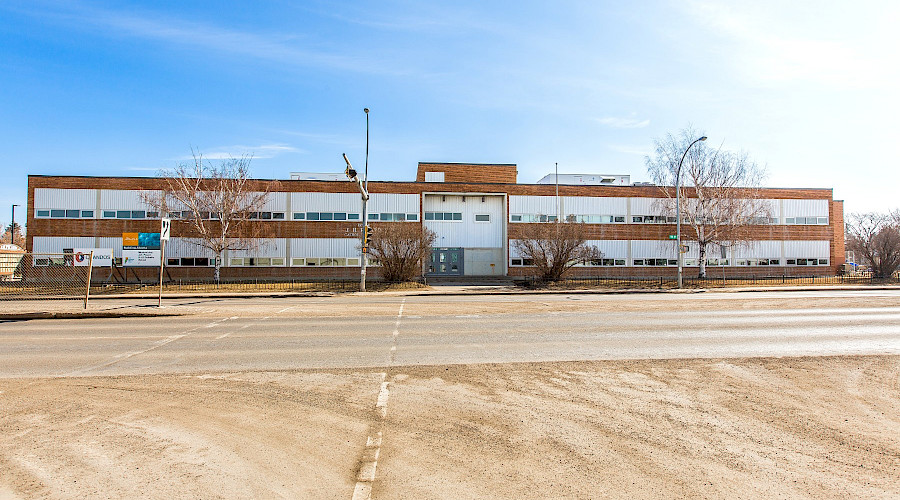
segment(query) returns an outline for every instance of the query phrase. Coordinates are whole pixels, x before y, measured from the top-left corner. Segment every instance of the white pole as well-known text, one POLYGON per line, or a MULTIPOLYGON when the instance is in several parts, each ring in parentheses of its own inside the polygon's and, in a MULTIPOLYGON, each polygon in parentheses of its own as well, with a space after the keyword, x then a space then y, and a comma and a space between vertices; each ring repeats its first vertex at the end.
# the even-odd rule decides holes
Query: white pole
POLYGON ((677 285, 680 290, 683 286, 683 259, 681 235, 680 192, 680 175, 683 162, 688 152, 692 146, 698 142, 707 140, 707 136, 702 136, 691 143, 686 149, 678 165, 676 173, 676 233, 678 258, 677 285))
POLYGON ((360 291, 366 291, 366 278, 367 256, 366 236, 368 224, 367 217, 367 200, 364 195, 362 198, 362 215, 363 227, 361 247, 360 268, 360 291))
POLYGON ((162 240, 161 243, 160 267, 159 280, 158 308, 161 308, 161 301, 163 285, 163 271, 165 260, 165 248, 166 240, 162 240))
POLYGON ((88 305, 89 298, 89 294, 91 282, 91 278, 93 263, 93 251, 92 249, 89 255, 89 260, 87 276, 85 290, 84 309, 87 309, 88 305))

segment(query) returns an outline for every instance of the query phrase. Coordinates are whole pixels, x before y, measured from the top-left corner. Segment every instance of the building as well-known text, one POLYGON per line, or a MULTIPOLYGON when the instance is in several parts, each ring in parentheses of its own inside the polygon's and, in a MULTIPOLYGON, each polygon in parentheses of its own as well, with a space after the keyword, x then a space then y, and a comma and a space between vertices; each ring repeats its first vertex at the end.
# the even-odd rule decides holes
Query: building
MULTIPOLYGON (((419 163, 415 182, 370 182, 369 219, 376 228, 381 224, 422 224, 438 234, 428 273, 435 275, 521 276, 530 275, 529 263, 516 253, 512 241, 527 236, 531 226, 555 220, 558 213, 587 223, 590 241, 603 251, 604 259, 572 270, 576 275, 641 276, 675 275, 676 259, 673 219, 654 215, 654 200, 663 197, 662 187, 644 184, 619 185, 624 176, 583 176, 578 180, 560 177, 558 196, 556 183, 518 184, 515 164, 419 163)), ((275 185, 257 219, 269 236, 254 252, 229 252, 223 262, 223 277, 358 277, 361 200, 354 184, 322 174, 291 174, 296 180, 254 180, 260 191, 275 185)), ((122 257, 122 233, 159 232, 159 215, 142 201, 141 191, 162 189, 163 180, 155 178, 52 176, 29 176, 27 248, 37 253, 69 253, 78 248, 112 248, 116 260, 122 257)), ((746 245, 710 249, 707 256, 710 275, 722 270, 730 275, 832 275, 845 263, 843 202, 833 200, 832 189, 766 189, 761 192, 772 208, 773 219, 752 227, 752 241, 746 245)), ((175 220, 165 254, 169 277, 210 277, 214 256, 189 242, 188 224, 175 220)), ((698 259, 696 244, 687 243, 690 250, 685 254, 686 275, 694 274, 698 259)), ((150 269, 132 269, 134 274, 152 276, 150 269)))

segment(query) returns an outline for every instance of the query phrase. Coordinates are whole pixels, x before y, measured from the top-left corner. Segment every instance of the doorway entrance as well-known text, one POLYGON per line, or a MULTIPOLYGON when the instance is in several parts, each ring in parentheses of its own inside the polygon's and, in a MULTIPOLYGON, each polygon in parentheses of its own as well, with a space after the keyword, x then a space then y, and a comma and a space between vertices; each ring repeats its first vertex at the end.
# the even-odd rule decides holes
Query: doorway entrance
POLYGON ((437 276, 459 276, 463 275, 463 248, 433 248, 432 251, 427 274, 437 276))

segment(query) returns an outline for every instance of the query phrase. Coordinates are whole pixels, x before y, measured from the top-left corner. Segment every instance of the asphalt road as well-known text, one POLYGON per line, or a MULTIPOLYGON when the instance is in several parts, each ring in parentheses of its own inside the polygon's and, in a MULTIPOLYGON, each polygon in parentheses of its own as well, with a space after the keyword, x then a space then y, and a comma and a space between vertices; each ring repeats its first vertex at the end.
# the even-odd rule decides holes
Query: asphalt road
POLYGON ((900 354, 900 290, 873 290, 869 291, 761 292, 682 294, 455 296, 347 295, 333 297, 225 299, 190 299, 167 301, 165 311, 184 313, 181 317, 19 321, 0 323, 0 378, 25 377, 189 373, 212 371, 266 370, 621 359, 709 358, 857 354, 900 354))

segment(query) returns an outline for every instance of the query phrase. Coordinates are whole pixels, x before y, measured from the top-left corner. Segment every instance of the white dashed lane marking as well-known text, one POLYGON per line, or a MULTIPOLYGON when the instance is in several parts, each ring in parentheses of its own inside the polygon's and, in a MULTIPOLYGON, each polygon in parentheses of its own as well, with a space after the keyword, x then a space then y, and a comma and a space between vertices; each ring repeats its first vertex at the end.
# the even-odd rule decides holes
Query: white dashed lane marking
MULTIPOLYGON (((381 374, 381 383, 375 406, 375 421, 369 434, 363 454, 360 460, 360 465, 354 490, 352 500, 371 500, 372 485, 375 479, 383 436, 383 431, 390 391, 390 383, 387 379, 387 371, 381 374)), ((404 298, 400 306, 392 336, 392 344, 390 350, 390 359, 388 367, 389 370, 394 363, 400 324, 406 299, 404 298)))

